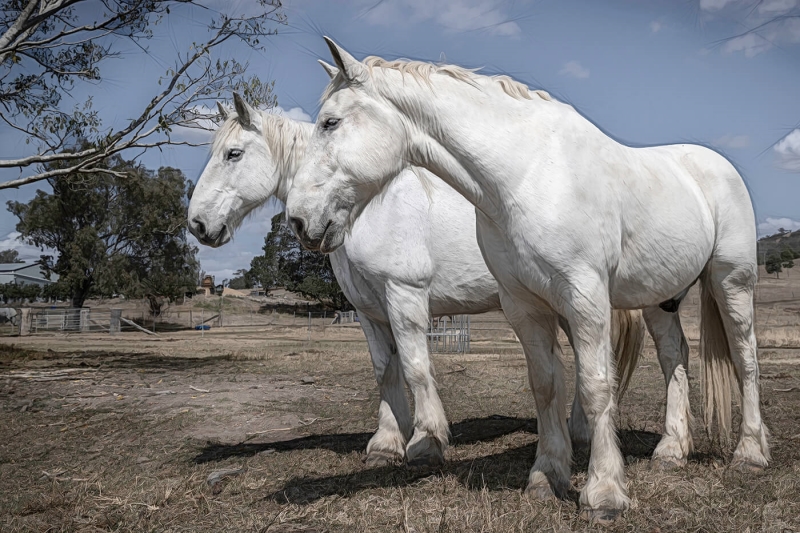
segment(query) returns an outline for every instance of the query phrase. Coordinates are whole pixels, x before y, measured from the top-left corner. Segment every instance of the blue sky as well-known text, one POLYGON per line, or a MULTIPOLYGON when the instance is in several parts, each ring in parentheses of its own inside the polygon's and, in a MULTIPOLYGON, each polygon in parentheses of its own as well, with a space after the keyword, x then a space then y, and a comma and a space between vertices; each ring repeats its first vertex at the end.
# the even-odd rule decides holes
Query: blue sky
MULTIPOLYGON (((800 0, 435 0, 284 0, 289 26, 281 26, 262 53, 235 47, 221 52, 250 62, 250 71, 265 79, 275 79, 280 110, 298 119, 314 120, 327 77, 315 59, 331 60, 321 35, 329 35, 358 58, 373 55, 451 62, 469 67, 484 67, 485 74, 505 73, 570 103, 614 138, 629 144, 704 143, 724 152, 742 171, 755 203, 760 235, 776 232, 778 227, 800 230, 800 18, 789 18, 758 32, 723 41, 776 15, 799 12, 800 0)), ((158 29, 149 57, 131 50, 104 68, 105 82, 85 89, 109 126, 135 113, 137 102, 147 99, 177 50, 183 50, 204 24, 195 13, 179 12, 158 29)), ((222 280, 240 268, 247 268, 253 256, 259 254, 275 207, 267 207, 246 222, 232 242, 216 250, 199 245, 202 268, 222 280)), ((206 160, 207 148, 181 148, 150 152, 141 159, 153 169, 165 164, 181 168, 193 181, 199 177, 206 160)), ((40 252, 14 240, 15 218, 3 209, 0 213, 0 249, 15 247, 25 257, 36 258, 40 252)), ((22 155, 27 151, 23 140, 8 129, 0 131, 0 158, 22 155)), ((0 200, 28 200, 35 192, 37 184, 0 193, 0 200)), ((18 173, 5 171, 0 177, 7 179, 18 173)), ((251 8, 247 1, 239 0, 238 5, 251 8)), ((210 0, 222 6, 224 0, 210 0)))

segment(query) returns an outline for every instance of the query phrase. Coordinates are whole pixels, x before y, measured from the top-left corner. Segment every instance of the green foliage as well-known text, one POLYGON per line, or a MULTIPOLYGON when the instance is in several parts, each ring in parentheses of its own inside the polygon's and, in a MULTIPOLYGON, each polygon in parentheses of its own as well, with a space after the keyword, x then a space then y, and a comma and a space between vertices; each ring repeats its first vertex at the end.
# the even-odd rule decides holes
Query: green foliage
POLYGON ((790 248, 786 247, 781 253, 781 264, 782 268, 787 269, 793 268, 794 265, 793 260, 796 256, 794 251, 790 248))
POLYGON ((794 250, 800 250, 800 231, 794 231, 792 232, 786 232, 782 234, 778 233, 774 235, 764 237, 758 240, 757 244, 758 254, 758 264, 765 264, 766 255, 775 254, 781 255, 784 250, 788 249, 792 251, 795 260, 800 258, 800 253, 794 250))
POLYGON ((240 290, 245 290, 253 288, 253 280, 250 273, 247 269, 241 269, 235 272, 235 277, 229 281, 228 285, 231 289, 240 290))
POLYGON ((24 261, 20 260, 18 251, 9 249, 10 250, 4 250, 0 251, 0 264, 17 263, 24 263, 24 261))
POLYGON ((778 278, 779 274, 782 270, 782 263, 781 256, 776 254, 771 254, 766 258, 765 265, 766 272, 769 274, 775 273, 778 278))
POLYGON ((316 252, 305 250, 288 227, 283 222, 283 213, 273 216, 271 223, 271 231, 265 239, 264 254, 256 257, 251 262, 250 277, 261 284, 265 290, 281 286, 290 291, 299 293, 308 298, 324 303, 328 303, 339 309, 346 309, 349 305, 336 279, 331 266, 329 256, 316 252))
POLYGON ((42 289, 40 286, 33 284, 22 284, 8 283, 6 284, 0 284, 0 297, 5 305, 9 303, 9 301, 16 302, 16 301, 33 300, 41 296, 42 296, 42 289))
POLYGON ((110 173, 70 174, 60 179, 49 178, 53 193, 37 190, 36 196, 27 204, 9 200, 8 209, 19 218, 17 229, 28 244, 55 250, 58 256, 42 255, 42 261, 48 270, 58 274, 60 288, 70 293, 73 307, 81 307, 90 294, 109 296, 120 293, 132 298, 154 295, 175 298, 194 288, 198 267, 195 248, 188 243, 185 221, 188 181, 181 171, 165 166, 154 172, 137 163, 112 156, 107 163, 110 173))

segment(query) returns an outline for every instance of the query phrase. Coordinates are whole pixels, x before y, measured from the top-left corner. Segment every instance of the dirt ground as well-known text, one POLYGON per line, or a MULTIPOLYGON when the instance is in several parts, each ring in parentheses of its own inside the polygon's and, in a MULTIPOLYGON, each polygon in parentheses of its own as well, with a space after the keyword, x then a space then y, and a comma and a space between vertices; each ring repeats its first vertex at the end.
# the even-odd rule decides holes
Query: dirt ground
MULTIPOLYGON (((572 500, 543 502, 530 499, 522 493, 537 445, 535 410, 519 346, 505 340, 477 342, 471 354, 436 354, 432 355, 453 438, 445 467, 433 472, 410 471, 401 466, 370 468, 363 463, 365 447, 377 424, 378 395, 363 334, 357 324, 331 328, 309 340, 302 328, 271 326, 174 333, 155 338, 142 333, 53 335, 0 338, 0 531, 195 531, 316 532, 351 531, 398 532, 525 531, 579 531, 593 528, 579 518, 575 499, 585 480, 588 457, 584 451, 575 454, 572 500), (208 478, 227 470, 236 472, 211 485, 208 478)), ((744 475, 727 469, 732 452, 708 441, 701 427, 699 366, 697 358, 696 295, 691 296, 682 312, 692 349, 690 379, 696 450, 685 469, 669 473, 650 470, 648 460, 663 431, 666 388, 650 341, 620 408, 620 434, 633 508, 610 531, 800 532, 800 273, 797 279, 761 279, 758 312, 763 415, 771 432, 772 463, 764 473, 744 475)), ((565 345, 565 361, 572 399, 574 369, 572 352, 565 345)))

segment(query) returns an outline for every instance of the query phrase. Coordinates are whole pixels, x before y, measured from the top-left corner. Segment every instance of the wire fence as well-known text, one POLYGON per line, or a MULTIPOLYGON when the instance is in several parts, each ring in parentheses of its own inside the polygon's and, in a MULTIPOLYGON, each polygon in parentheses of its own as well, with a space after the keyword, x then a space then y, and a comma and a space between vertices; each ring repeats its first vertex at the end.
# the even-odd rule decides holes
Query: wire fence
MULTIPOLYGON (((216 334, 224 333, 233 336, 263 335, 265 339, 294 338, 304 341, 331 340, 338 335, 334 333, 337 329, 351 331, 357 338, 361 337, 360 319, 356 311, 304 311, 302 306, 260 306, 226 297, 225 301, 195 302, 167 307, 154 317, 145 302, 135 306, 129 304, 125 309, 112 306, 77 308, 51 306, 9 308, 7 315, 16 315, 5 320, 0 310, 0 336, 91 333, 113 335, 134 332, 159 335, 190 330, 202 335, 211 330, 216 334)), ((480 352, 488 348, 487 343, 499 341, 505 346, 517 344, 516 337, 500 312, 476 316, 460 315, 431 318, 426 333, 430 350, 434 353, 471 353, 477 346, 480 352)))

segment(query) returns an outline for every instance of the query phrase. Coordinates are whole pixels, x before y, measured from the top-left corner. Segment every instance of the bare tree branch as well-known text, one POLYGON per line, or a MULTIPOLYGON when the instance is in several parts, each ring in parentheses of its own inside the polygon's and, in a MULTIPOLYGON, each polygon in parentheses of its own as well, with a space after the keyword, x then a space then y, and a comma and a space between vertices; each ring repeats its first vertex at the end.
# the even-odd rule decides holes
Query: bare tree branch
POLYGON ((12 188, 73 173, 102 172, 103 161, 116 154, 131 149, 145 150, 166 146, 199 146, 206 145, 173 138, 175 128, 208 129, 201 121, 216 121, 216 113, 201 113, 197 109, 233 88, 241 91, 254 103, 274 105, 273 85, 246 75, 247 65, 233 60, 212 59, 212 52, 232 39, 257 49, 264 49, 260 40, 276 33, 275 25, 285 22, 280 0, 257 0, 264 12, 250 16, 213 15, 209 21, 209 36, 200 42, 192 44, 186 54, 179 54, 174 66, 159 83, 163 88, 150 99, 139 114, 125 123, 120 130, 103 130, 100 118, 91 106, 91 95, 85 104, 68 112, 60 107, 61 96, 70 94, 77 82, 102 82, 100 63, 116 54, 112 46, 121 38, 136 44, 145 53, 150 53, 139 43, 153 36, 153 25, 177 8, 205 7, 201 0, 0 0, 3 15, 0 24, 0 119, 31 141, 39 142, 37 154, 0 160, 0 168, 34 169, 32 174, 0 183, 0 189, 12 188), (84 20, 88 14, 103 11, 102 20, 84 20))

